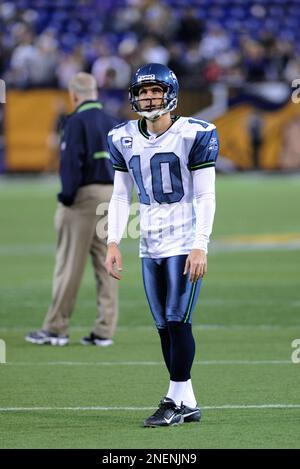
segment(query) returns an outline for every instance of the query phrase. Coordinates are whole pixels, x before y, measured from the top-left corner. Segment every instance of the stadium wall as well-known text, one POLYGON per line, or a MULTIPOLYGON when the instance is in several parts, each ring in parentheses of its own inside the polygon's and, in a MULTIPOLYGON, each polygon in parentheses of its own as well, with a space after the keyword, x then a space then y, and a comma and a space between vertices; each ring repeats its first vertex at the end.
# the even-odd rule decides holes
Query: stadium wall
POLYGON ((51 148, 48 142, 49 136, 54 128, 57 117, 57 102, 62 101, 69 113, 70 110, 67 92, 56 90, 33 90, 31 91, 10 91, 7 95, 7 102, 5 108, 5 117, 4 121, 6 145, 5 146, 5 157, 6 167, 8 171, 42 171, 47 167, 48 161, 51 156, 51 148))
MULTIPOLYGON (((49 162, 53 156, 53 147, 51 143, 51 136, 55 130, 59 108, 64 108, 66 112, 71 112, 68 93, 61 90, 40 90, 18 91, 12 90, 7 93, 7 101, 5 105, 4 131, 5 137, 5 154, 3 167, 9 172, 34 171, 45 171, 49 166, 49 162)), ((300 169, 300 151, 299 147, 300 121, 300 107, 290 102, 281 108, 274 111, 264 111, 262 115, 263 121, 263 137, 260 152, 261 168, 269 170, 284 169, 300 169)), ((253 108, 246 104, 238 104, 231 108, 222 116, 215 120, 221 141, 221 155, 233 161, 239 169, 246 169, 252 168, 252 153, 248 122, 253 112, 253 108)), ((180 94, 180 105, 177 110, 178 115, 192 115, 209 104, 211 97, 209 92, 183 90, 180 94)), ((124 108, 124 118, 135 118, 126 101, 124 108)))
MULTIPOLYGON (((262 125, 262 142, 260 150, 260 164, 262 169, 271 170, 300 170, 300 148, 299 144, 300 126, 300 109, 299 105, 290 102, 276 111, 265 111, 261 113, 262 125)), ((221 144, 221 154, 235 163, 238 168, 243 169, 252 169, 252 148, 249 130, 249 123, 250 119, 253 114, 253 107, 246 105, 238 105, 228 110, 225 115, 215 120, 217 126, 221 144)))

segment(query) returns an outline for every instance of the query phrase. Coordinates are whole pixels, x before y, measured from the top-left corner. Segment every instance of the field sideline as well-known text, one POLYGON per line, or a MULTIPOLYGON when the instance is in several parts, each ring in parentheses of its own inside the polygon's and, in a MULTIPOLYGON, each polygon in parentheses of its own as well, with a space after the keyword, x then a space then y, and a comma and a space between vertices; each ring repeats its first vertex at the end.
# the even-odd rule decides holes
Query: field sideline
POLYGON ((137 241, 128 239, 123 242, 124 261, 123 278, 120 284, 120 318, 114 346, 105 349, 82 347, 78 340, 90 330, 95 314, 95 289, 92 270, 88 264, 70 327, 71 344, 67 347, 32 346, 22 339, 27 331, 39 328, 50 300, 55 248, 53 221, 57 180, 39 179, 7 181, 0 179, 0 263, 0 338, 6 342, 7 364, 0 364, 0 448, 239 448, 299 448, 300 400, 299 396, 300 364, 292 363, 292 341, 300 336, 300 296, 299 289, 300 267, 300 177, 219 176, 217 184, 217 211, 209 258, 208 275, 204 282, 194 317, 194 331, 197 347, 192 381, 204 414, 201 424, 188 424, 170 428, 144 429, 141 424, 157 405, 167 389, 168 379, 162 360, 157 334, 154 329, 143 291, 137 241))

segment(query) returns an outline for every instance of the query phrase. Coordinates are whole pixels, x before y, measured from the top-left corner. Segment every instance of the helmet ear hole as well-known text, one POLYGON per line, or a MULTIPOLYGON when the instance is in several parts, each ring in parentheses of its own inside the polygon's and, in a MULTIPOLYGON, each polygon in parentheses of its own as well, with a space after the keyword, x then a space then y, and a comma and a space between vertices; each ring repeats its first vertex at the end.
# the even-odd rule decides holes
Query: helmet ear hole
POLYGON ((139 88, 140 90, 141 85, 136 85, 130 88, 132 89, 132 94, 137 97, 139 93, 139 88))

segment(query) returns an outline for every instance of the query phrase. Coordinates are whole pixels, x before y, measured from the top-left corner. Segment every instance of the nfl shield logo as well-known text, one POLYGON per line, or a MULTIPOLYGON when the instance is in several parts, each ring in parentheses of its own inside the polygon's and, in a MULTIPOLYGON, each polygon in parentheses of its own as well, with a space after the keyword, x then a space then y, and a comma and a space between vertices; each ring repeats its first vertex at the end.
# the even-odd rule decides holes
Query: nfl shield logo
POLYGON ((122 146, 125 148, 132 148, 132 141, 133 141, 132 137, 128 137, 130 136, 126 137, 122 137, 121 142, 122 146))

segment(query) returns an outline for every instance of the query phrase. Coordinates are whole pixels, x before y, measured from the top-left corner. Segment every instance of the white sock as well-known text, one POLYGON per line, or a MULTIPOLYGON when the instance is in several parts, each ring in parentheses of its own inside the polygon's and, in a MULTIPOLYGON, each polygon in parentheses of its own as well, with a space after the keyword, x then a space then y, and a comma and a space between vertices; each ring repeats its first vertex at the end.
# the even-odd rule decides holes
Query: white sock
POLYGON ((191 379, 189 379, 186 383, 185 391, 183 399, 183 404, 188 406, 189 407, 194 408, 197 406, 197 402, 195 397, 192 385, 191 379))
POLYGON ((181 406, 181 404, 184 399, 187 381, 181 382, 170 381, 169 388, 166 398, 167 397, 171 399, 175 402, 177 406, 181 406))

